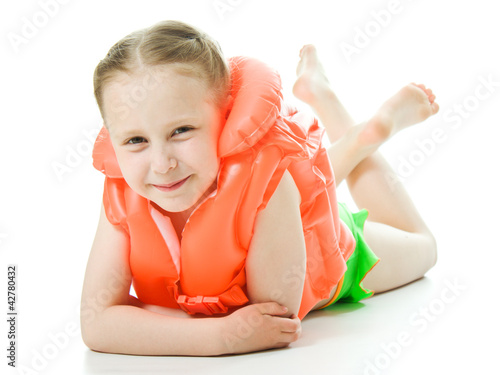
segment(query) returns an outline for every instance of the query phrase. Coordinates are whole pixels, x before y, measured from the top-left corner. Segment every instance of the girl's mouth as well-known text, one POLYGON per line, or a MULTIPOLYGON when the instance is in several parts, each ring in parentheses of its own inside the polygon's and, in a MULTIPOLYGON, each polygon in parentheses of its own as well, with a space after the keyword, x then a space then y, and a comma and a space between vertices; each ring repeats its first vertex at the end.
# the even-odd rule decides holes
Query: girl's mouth
POLYGON ((180 188, 191 176, 189 176, 184 179, 173 182, 174 183, 159 185, 153 185, 154 187, 163 192, 168 192, 176 190, 180 188))

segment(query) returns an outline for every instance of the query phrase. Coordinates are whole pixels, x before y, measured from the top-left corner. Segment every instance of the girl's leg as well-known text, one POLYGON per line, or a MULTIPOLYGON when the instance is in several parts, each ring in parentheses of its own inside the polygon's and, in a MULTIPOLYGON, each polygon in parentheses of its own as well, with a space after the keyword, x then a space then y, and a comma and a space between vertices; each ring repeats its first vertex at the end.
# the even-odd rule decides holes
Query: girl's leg
POLYGON ((396 175, 380 154, 376 151, 380 145, 396 132, 406 127, 422 121, 439 110, 431 91, 422 86, 408 85, 386 102, 372 119, 356 126, 331 89, 317 57, 314 47, 306 46, 301 52, 301 59, 298 70, 299 77, 294 88, 294 94, 313 108, 322 122, 332 143, 329 153, 334 168, 337 185, 345 178, 355 203, 360 207, 368 209, 370 216, 365 225, 365 237, 368 244, 382 261, 368 274, 364 282, 365 287, 380 292, 395 288, 420 278, 436 263, 436 247, 434 238, 418 213, 402 184, 398 180, 396 175))

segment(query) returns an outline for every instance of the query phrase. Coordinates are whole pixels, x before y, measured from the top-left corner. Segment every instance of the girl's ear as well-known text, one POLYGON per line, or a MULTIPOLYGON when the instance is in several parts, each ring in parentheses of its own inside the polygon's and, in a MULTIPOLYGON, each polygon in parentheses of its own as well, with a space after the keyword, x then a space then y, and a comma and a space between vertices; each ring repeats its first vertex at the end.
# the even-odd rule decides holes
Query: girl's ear
POLYGON ((226 118, 227 119, 232 109, 234 103, 234 99, 232 95, 229 94, 226 99, 223 108, 224 118, 226 118))

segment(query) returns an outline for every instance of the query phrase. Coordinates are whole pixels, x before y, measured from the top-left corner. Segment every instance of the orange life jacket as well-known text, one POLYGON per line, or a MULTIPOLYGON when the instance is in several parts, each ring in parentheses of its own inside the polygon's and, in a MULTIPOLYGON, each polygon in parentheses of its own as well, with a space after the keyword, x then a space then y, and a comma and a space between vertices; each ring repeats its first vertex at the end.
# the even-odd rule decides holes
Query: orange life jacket
MULTIPOLYGON (((155 211, 150 201, 131 190, 123 178, 107 131, 103 126, 93 150, 94 166, 106 175, 104 187, 103 202, 108 220, 113 224, 122 226, 130 237, 130 265, 133 278, 133 286, 138 298, 144 303, 183 309, 190 313, 214 314, 227 312, 228 307, 238 307, 247 303, 245 265, 257 215, 266 206, 287 168, 292 176, 301 195, 300 209, 307 254, 307 267, 299 315, 301 319, 321 300, 327 298, 346 270, 345 260, 352 254, 355 242, 351 232, 339 218, 333 172, 325 148, 320 144, 323 132, 315 119, 288 107, 282 108, 281 80, 276 72, 263 63, 253 59, 239 57, 230 59, 233 105, 219 139, 218 152, 221 161, 216 190, 193 211, 186 224, 180 242, 168 217, 158 219, 159 211, 155 211)), ((290 269, 290 282, 292 287, 296 285, 290 269)))

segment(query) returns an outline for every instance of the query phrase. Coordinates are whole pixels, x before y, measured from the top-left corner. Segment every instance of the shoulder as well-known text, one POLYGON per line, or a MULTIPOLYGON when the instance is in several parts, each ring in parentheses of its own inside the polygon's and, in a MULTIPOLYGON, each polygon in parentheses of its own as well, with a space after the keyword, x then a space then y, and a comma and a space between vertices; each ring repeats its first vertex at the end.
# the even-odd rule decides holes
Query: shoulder
POLYGON ((288 170, 285 170, 280 182, 277 187, 269 202, 268 206, 277 206, 293 204, 294 205, 300 205, 301 201, 300 193, 294 180, 292 176, 288 170))

